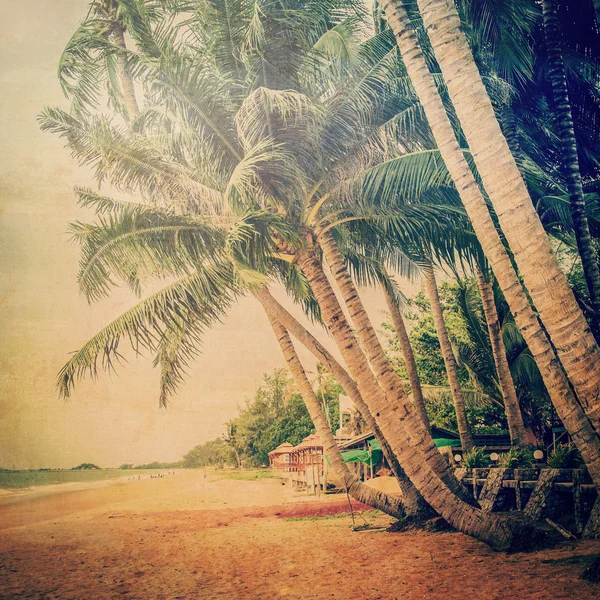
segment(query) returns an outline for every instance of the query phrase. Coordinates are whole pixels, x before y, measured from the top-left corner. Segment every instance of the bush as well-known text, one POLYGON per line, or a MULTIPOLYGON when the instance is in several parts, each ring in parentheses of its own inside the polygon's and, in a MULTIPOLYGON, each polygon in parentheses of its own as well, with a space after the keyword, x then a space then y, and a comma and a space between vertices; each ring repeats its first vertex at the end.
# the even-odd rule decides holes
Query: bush
POLYGON ((484 448, 473 448, 473 449, 465 453, 461 462, 461 467, 468 468, 484 468, 489 467, 490 463, 490 459, 486 453, 484 448))
POLYGON ((529 468, 533 466, 534 462, 533 452, 526 448, 517 448, 513 447, 508 452, 500 454, 498 462, 498 467, 513 468, 529 468))
POLYGON ((582 465, 582 461, 580 453, 574 445, 570 444, 568 445, 559 445, 549 454, 547 461, 548 466, 552 468, 578 468, 582 465))

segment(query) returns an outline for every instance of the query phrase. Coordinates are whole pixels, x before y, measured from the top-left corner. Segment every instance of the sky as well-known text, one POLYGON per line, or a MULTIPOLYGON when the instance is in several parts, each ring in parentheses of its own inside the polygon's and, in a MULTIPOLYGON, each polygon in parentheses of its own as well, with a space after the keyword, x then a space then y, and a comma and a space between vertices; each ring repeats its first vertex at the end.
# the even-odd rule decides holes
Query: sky
MULTIPOLYGON (((77 219, 90 221, 92 214, 75 206, 74 185, 95 186, 89 171, 78 166, 60 138, 40 131, 35 117, 45 105, 68 108, 55 74, 62 49, 86 13, 89 0, 0 0, 2 19, 0 27, 0 455, 0 467, 16 469, 37 468, 68 468, 88 461, 107 468, 127 462, 177 461, 195 445, 222 435, 225 424, 259 385, 264 373, 285 365, 262 308, 251 298, 242 299, 204 338, 203 352, 189 370, 189 376, 167 409, 158 409, 158 375, 150 357, 140 358, 128 354, 129 363, 110 376, 102 372, 96 381, 82 380, 68 402, 59 399, 55 387, 56 374, 74 351, 102 327, 137 302, 126 290, 119 290, 101 302, 90 305, 80 296, 76 280, 79 250, 69 239, 68 224, 77 219)), ((385 319, 383 299, 377 292, 368 289, 362 294, 375 325, 385 319)), ((309 372, 315 370, 314 360, 304 351, 299 352, 309 372)), ((334 352, 332 342, 322 330, 314 333, 334 352)), ((275 295, 284 302, 281 290, 274 289, 275 295)))

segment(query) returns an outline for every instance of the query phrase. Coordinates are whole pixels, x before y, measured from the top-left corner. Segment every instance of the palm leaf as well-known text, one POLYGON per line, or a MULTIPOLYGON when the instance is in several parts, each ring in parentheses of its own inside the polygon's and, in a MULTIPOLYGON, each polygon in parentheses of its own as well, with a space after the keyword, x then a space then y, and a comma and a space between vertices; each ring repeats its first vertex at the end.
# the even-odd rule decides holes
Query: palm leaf
POLYGON ((94 336, 79 350, 72 357, 61 370, 58 377, 59 392, 65 399, 69 397, 77 380, 87 375, 93 378, 97 376, 99 367, 105 370, 111 370, 123 359, 118 347, 123 338, 128 339, 134 351, 139 354, 141 350, 154 352, 158 349, 167 327, 193 316, 197 321, 194 339, 198 343, 200 334, 222 315, 236 297, 237 292, 232 284, 232 267, 225 263, 208 265, 178 280, 153 294, 118 317, 94 336))

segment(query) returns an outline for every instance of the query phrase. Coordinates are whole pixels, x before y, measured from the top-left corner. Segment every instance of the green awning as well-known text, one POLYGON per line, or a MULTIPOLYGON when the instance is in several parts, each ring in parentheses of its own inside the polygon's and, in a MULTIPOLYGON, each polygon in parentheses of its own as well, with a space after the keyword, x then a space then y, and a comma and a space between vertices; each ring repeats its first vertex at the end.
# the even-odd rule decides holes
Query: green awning
POLYGON ((434 438, 433 441, 436 447, 460 447, 462 442, 458 439, 442 438, 434 438))
POLYGON ((374 465, 380 462, 382 455, 382 450, 374 449, 370 452, 367 450, 351 450, 341 453, 344 462, 349 463, 361 462, 370 466, 371 462, 371 456, 372 458, 372 464, 374 465))
POLYGON ((372 450, 381 450, 381 446, 377 440, 375 439, 371 439, 367 441, 372 450))

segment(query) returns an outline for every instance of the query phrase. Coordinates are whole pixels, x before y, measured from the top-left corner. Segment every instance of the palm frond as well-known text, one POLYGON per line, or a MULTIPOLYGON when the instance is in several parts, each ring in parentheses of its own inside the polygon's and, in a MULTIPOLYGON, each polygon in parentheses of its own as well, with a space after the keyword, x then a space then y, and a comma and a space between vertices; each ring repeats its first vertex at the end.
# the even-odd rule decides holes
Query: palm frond
POLYGON ((155 276, 161 277, 185 274, 192 270, 206 258, 217 257, 225 241, 225 233, 220 229, 197 219, 172 214, 146 207, 135 206, 114 208, 112 213, 95 224, 74 223, 71 227, 74 239, 83 245, 78 278, 81 291, 91 302, 107 295, 113 284, 112 275, 125 282, 139 294, 141 282, 155 276))
POLYGON ((110 371, 123 360, 119 347, 122 340, 127 339, 135 353, 143 351, 155 352, 159 347, 166 328, 182 319, 186 322, 191 315, 198 321, 194 335, 195 343, 199 342, 199 335, 221 317, 224 312, 232 303, 238 292, 232 284, 232 266, 226 263, 220 264, 215 263, 202 267, 158 291, 124 313, 100 331, 78 350, 61 370, 58 376, 58 386, 60 395, 68 399, 77 380, 87 375, 93 378, 97 376, 99 368, 110 371))
MULTIPOLYGON (((452 402, 452 393, 450 388, 445 386, 436 386, 423 384, 422 388, 424 396, 427 400, 433 403, 439 403, 452 402)), ((488 405, 492 403, 503 407, 503 405, 490 396, 482 392, 474 390, 463 389, 463 397, 467 406, 480 407, 488 405)))
POLYGON ((174 205, 187 208, 191 204, 215 211, 222 205, 222 193, 195 179, 192 174, 176 161, 162 152, 153 141, 144 136, 132 134, 123 128, 115 127, 105 117, 97 117, 87 121, 75 118, 58 109, 47 108, 40 116, 42 130, 51 131, 65 138, 75 157, 82 164, 87 165, 94 169, 97 178, 100 183, 107 179, 117 188, 132 193, 139 193, 170 206, 174 205))

